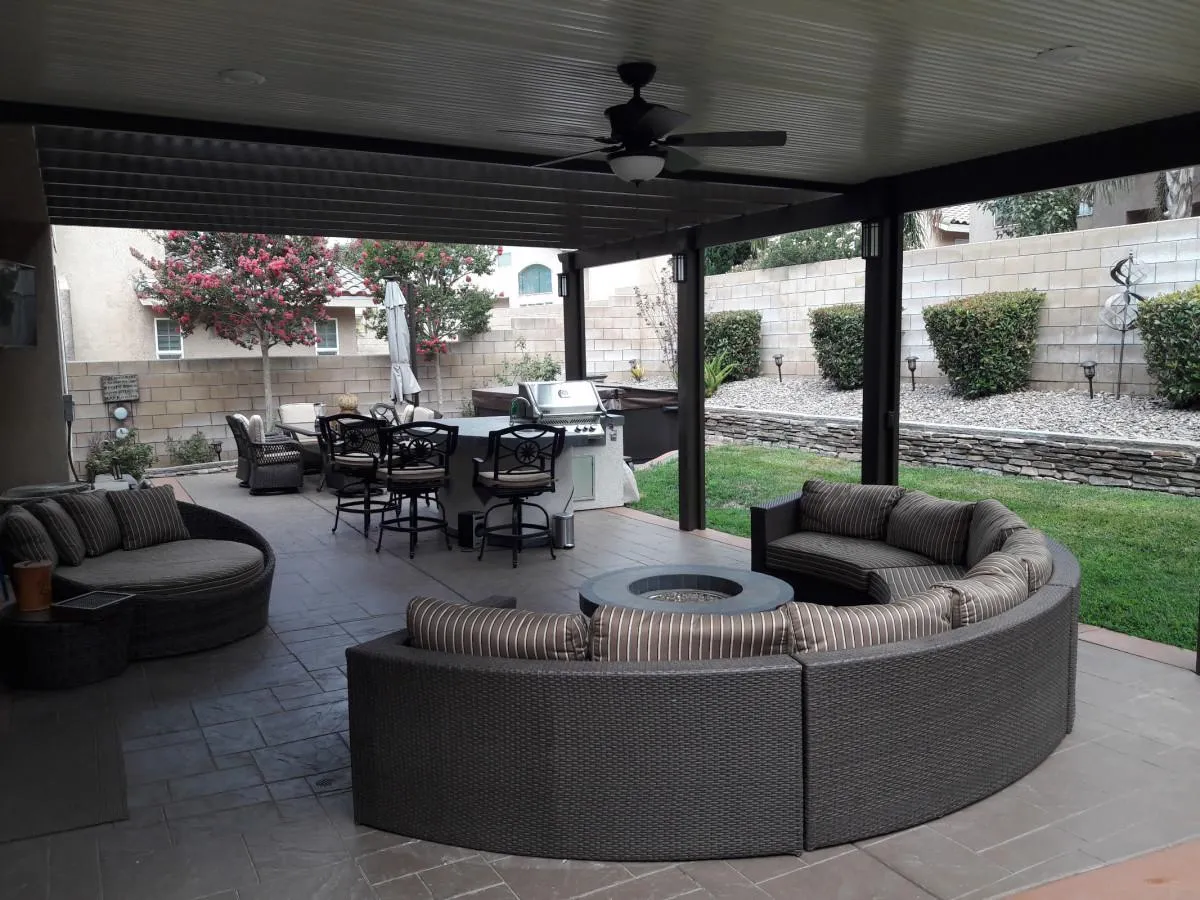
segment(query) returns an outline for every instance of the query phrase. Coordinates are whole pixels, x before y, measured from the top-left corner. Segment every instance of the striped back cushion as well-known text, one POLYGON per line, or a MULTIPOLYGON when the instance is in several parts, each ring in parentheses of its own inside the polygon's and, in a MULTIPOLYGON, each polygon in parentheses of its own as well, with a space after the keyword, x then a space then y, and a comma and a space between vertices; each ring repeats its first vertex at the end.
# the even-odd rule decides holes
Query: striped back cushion
POLYGON ((44 526, 30 511, 20 506, 13 506, 4 515, 0 522, 0 545, 5 562, 11 564, 20 562, 41 561, 47 560, 57 565, 59 558, 54 542, 44 526))
POLYGON ((942 633, 952 629, 953 599, 950 590, 935 586, 891 603, 840 607, 798 602, 791 602, 783 606, 790 620, 795 638, 794 650, 798 653, 848 649, 879 645, 942 633))
POLYGON ((1027 528, 1014 531, 1001 546, 1001 552, 1013 555, 1024 563, 1027 570, 1029 591, 1033 592, 1048 583, 1053 573, 1054 564, 1052 555, 1043 532, 1027 528))
POLYGON ((51 538, 58 552, 60 564, 72 566, 82 563, 86 555, 86 549, 82 535, 75 523, 63 507, 52 498, 29 505, 29 510, 42 524, 51 538))
POLYGON ((790 624, 781 609, 735 615, 646 611, 621 607, 601 606, 591 616, 590 655, 593 660, 622 661, 663 661, 729 659, 789 653, 792 641, 790 624))
POLYGON ((587 618, 580 614, 549 614, 520 610, 473 606, 462 603, 417 596, 410 601, 407 613, 407 626, 411 645, 422 649, 487 657, 545 660, 584 660, 587 654, 587 618))
POLYGON ((190 539, 190 534, 183 521, 172 487, 164 485, 160 487, 147 489, 109 492, 108 497, 119 523, 123 550, 133 550, 173 541, 190 539))
POLYGON ((266 431, 262 417, 256 413, 249 418, 248 425, 248 435, 251 442, 256 443, 265 443, 266 431))
POLYGON ((121 529, 115 513, 107 499, 108 491, 93 491, 91 492, 62 495, 56 499, 75 523, 83 539, 87 558, 98 556, 120 548, 122 544, 121 529))
POLYGON ((922 554, 935 562, 949 565, 962 564, 965 555, 967 539, 975 504, 939 499, 920 491, 907 491, 896 503, 888 519, 886 542, 890 545, 922 554))
POLYGON ((1016 530, 1029 527, 1022 519, 998 501, 991 499, 976 502, 972 518, 964 563, 969 567, 973 566, 990 554, 1000 549, 1006 539, 1016 530))
POLYGON ((978 623, 1015 607, 1028 598, 1028 576, 1025 565, 1021 560, 1007 553, 997 552, 989 555, 969 570, 963 579, 938 583, 935 587, 942 587, 950 590, 954 598, 953 626, 958 627, 978 623))
POLYGON ((803 486, 800 508, 801 516, 801 530, 880 540, 884 538, 888 515, 903 493, 904 488, 888 485, 864 485, 828 482, 821 479, 809 479, 803 486))

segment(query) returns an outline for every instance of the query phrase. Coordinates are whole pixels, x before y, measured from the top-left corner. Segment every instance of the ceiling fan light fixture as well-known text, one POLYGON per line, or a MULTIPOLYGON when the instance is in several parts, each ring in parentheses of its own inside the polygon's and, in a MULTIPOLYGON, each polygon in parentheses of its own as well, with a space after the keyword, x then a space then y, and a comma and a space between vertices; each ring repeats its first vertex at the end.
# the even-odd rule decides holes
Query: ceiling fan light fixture
POLYGON ((608 162, 613 174, 624 181, 636 184, 653 179, 661 173, 665 164, 665 154, 650 152, 641 152, 624 151, 611 154, 608 158, 608 162))
POLYGON ((252 70, 244 69, 231 68, 218 71, 218 80, 225 84, 241 86, 258 86, 264 84, 267 79, 262 74, 252 70))

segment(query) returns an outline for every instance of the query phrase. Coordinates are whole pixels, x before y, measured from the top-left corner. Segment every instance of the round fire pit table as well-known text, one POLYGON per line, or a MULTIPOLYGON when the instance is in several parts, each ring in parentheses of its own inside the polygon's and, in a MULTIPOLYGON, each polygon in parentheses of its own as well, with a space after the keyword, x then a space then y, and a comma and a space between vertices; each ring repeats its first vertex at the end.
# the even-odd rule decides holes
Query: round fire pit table
POLYGON ((583 614, 590 615, 601 605, 618 606, 651 611, 731 615, 770 610, 793 599, 793 588, 782 580, 761 573, 728 567, 697 565, 671 565, 654 567, 636 567, 618 570, 584 582, 579 589, 579 605, 583 614))

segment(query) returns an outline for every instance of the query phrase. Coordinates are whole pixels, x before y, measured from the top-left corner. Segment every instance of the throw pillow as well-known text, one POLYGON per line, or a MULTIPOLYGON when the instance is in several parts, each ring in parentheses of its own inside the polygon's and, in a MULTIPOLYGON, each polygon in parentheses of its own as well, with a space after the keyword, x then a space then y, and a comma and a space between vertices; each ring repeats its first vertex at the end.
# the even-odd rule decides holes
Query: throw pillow
POLYGON ((49 499, 29 505, 29 509, 45 528, 59 554, 59 560, 63 565, 76 566, 83 562, 86 556, 86 548, 82 535, 77 526, 65 509, 56 500, 49 499))
POLYGON ((1029 590, 1033 592, 1048 583, 1053 574, 1054 564, 1052 555, 1044 534, 1034 529, 1027 528, 1015 531, 1005 541, 1001 548, 1001 552, 1012 555, 1021 560, 1026 566, 1029 590))
POLYGON ((949 565, 961 564, 965 555, 966 545, 975 503, 939 499, 920 491, 907 491, 896 503, 888 519, 886 542, 892 546, 922 554, 936 562, 949 565))
POLYGON ((0 522, 0 543, 4 560, 9 565, 20 562, 47 561, 57 565, 59 558, 54 542, 44 526, 31 512, 20 506, 13 506, 4 515, 0 522))
POLYGON ((789 653, 792 642, 791 631, 787 617, 780 609, 736 615, 656 612, 619 607, 601 606, 590 617, 590 657, 594 660, 621 661, 662 661, 728 659, 789 653))
POLYGON ((113 508, 108 501, 106 491, 94 491, 85 493, 68 494, 58 497, 58 501, 75 523, 83 539, 87 558, 98 556, 120 548, 122 543, 120 526, 113 508))
POLYGON ((936 586, 885 604, 840 607, 790 601, 782 607, 788 616, 795 638, 794 648, 796 653, 851 649, 879 645, 937 634, 951 630, 953 615, 953 597, 949 590, 936 586))
POLYGON ((1028 576, 1025 565, 1019 558, 1003 552, 996 552, 989 555, 969 570, 963 579, 941 582, 934 586, 949 589, 954 597, 954 628, 978 623, 1015 607, 1029 597, 1028 576))
POLYGON ((545 660, 584 660, 587 653, 587 619, 579 614, 553 614, 472 605, 418 596, 410 601, 407 613, 407 626, 411 645, 422 649, 487 657, 545 660))
POLYGON ((998 551, 1009 536, 1017 530, 1028 527, 1027 523, 997 500, 986 499, 976 503, 972 517, 966 552, 965 565, 972 567, 990 554, 998 551))
POLYGON ((800 508, 802 530, 879 540, 884 538, 888 515, 903 493, 903 488, 890 485, 864 485, 828 482, 818 479, 809 479, 803 486, 800 508))
POLYGON ((265 443, 266 431, 262 417, 258 414, 254 414, 249 418, 248 427, 248 432, 249 440, 254 443, 265 443))
POLYGON ((119 524, 123 550, 134 550, 169 542, 190 539, 190 534, 183 521, 172 487, 164 486, 147 489, 109 492, 108 497, 119 524))

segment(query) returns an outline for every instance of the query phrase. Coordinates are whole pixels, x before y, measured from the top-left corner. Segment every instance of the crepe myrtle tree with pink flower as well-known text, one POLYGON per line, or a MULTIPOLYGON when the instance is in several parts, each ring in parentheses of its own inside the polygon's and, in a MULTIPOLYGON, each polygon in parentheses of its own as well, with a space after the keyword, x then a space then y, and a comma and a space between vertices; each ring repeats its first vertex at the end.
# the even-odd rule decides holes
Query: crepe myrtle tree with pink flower
POLYGON ((149 257, 132 247, 129 252, 146 268, 134 285, 138 298, 151 303, 154 314, 175 319, 185 337, 201 326, 245 349, 261 349, 266 420, 270 423, 273 407, 270 350, 277 345, 314 345, 319 342, 315 323, 329 319, 324 303, 341 293, 334 254, 323 237, 172 230, 151 235, 162 249, 162 257, 149 257))
POLYGON ((503 248, 469 244, 438 244, 421 241, 358 239, 341 248, 341 262, 361 275, 377 306, 365 318, 380 339, 387 338, 386 316, 381 308, 387 279, 397 279, 408 286, 407 313, 418 353, 434 363, 438 406, 444 402, 442 386, 441 357, 449 351, 449 344, 487 331, 497 295, 479 286, 478 279, 492 273, 503 248))

